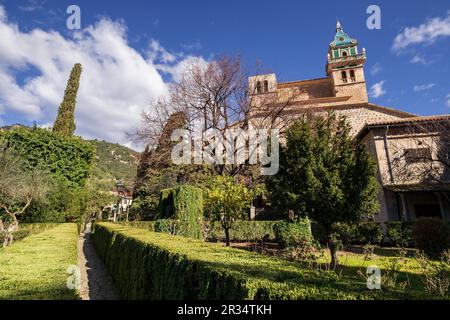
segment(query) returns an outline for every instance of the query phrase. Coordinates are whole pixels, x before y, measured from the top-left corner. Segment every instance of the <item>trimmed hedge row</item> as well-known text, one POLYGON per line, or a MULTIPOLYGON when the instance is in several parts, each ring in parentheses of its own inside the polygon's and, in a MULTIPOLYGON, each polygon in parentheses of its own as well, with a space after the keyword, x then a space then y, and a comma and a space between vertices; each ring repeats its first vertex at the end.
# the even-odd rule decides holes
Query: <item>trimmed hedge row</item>
POLYGON ((380 293, 371 291, 358 281, 344 277, 340 278, 332 272, 301 268, 301 264, 242 250, 227 248, 219 244, 208 244, 198 240, 159 233, 155 233, 132 227, 110 223, 99 223, 95 225, 93 238, 98 252, 112 275, 122 299, 173 299, 177 300, 186 299, 303 299, 339 299, 412 298, 410 294, 398 291, 380 293))
MULTIPOLYGON (((278 221, 235 221, 230 231, 230 242, 241 242, 262 241, 260 240, 269 241, 275 241, 275 235, 273 227, 278 221)), ((223 229, 220 222, 216 221, 211 224, 210 230, 206 239, 213 242, 225 241, 225 237, 223 229)))
MULTIPOLYGON (((275 236, 273 227, 278 221, 235 221, 232 228, 230 231, 230 241, 234 242, 267 241, 275 241, 275 236)), ((161 219, 163 220, 151 221, 131 221, 127 223, 120 223, 122 224, 155 232, 163 232, 173 234, 173 223, 169 223, 173 220, 161 219)), ((225 241, 225 237, 223 229, 219 221, 210 223, 204 227, 206 229, 205 234, 207 241, 216 242, 225 241)), ((175 233, 175 235, 183 235, 179 233, 175 233)))

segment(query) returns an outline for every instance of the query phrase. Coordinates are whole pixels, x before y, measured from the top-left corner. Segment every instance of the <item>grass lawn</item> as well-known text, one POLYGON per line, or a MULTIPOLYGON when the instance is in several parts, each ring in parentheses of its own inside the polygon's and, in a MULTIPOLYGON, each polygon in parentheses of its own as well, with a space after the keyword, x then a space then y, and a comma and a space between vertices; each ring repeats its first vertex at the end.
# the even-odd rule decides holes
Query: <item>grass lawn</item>
MULTIPOLYGON (((398 274, 397 283, 405 282, 407 285, 406 289, 414 291, 424 292, 424 286, 421 277, 421 268, 417 260, 412 255, 401 259, 398 258, 398 252, 397 248, 389 249, 380 248, 379 250, 375 249, 374 255, 366 256, 365 254, 348 251, 341 251, 338 253, 339 261, 341 267, 339 271, 346 276, 362 279, 361 274, 365 274, 368 266, 376 266, 381 269, 382 276, 392 269, 392 264, 396 263, 398 267, 398 274)), ((330 260, 329 252, 324 250, 320 253, 319 262, 329 262, 330 260)))
POLYGON ((29 236, 22 240, 4 249, 0 249, 0 300, 18 300, 22 299, 29 300, 77 299, 78 295, 75 291, 69 290, 66 286, 66 281, 69 275, 66 272, 68 265, 77 265, 77 240, 78 236, 76 224, 62 224, 40 233, 29 236))
MULTIPOLYGON (((415 249, 407 249, 407 254, 403 257, 400 256, 400 249, 393 247, 375 247, 372 255, 366 255, 362 246, 352 246, 338 252, 339 262, 340 264, 336 273, 343 278, 363 285, 367 277, 366 275, 367 267, 374 266, 380 268, 382 277, 382 289, 402 288, 404 285, 404 292, 413 292, 423 296, 425 298, 432 296, 425 291, 423 270, 415 256, 419 251, 415 249)), ((304 263, 308 268, 325 269, 331 260, 329 250, 323 249, 315 254, 316 258, 315 263, 304 263)), ((278 245, 266 244, 264 248, 263 253, 268 255, 280 257, 291 261, 296 259, 291 257, 288 252, 284 252, 279 249, 278 245)), ((256 247, 254 243, 234 243, 231 245, 235 248, 254 251, 256 247)), ((260 253, 262 248, 258 245, 257 249, 260 253)), ((439 261, 435 261, 434 264, 439 264, 439 261)))

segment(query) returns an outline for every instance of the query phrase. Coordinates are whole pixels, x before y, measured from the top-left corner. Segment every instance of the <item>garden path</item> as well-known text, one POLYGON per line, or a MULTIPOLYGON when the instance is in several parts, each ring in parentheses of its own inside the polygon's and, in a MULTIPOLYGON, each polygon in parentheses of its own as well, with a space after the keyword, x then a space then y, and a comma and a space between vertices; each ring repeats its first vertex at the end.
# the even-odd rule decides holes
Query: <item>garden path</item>
POLYGON ((80 235, 78 246, 78 263, 80 270, 81 280, 80 295, 83 300, 118 300, 119 296, 115 292, 113 280, 107 270, 106 267, 100 258, 97 253, 92 239, 91 224, 88 224, 84 233, 80 235))

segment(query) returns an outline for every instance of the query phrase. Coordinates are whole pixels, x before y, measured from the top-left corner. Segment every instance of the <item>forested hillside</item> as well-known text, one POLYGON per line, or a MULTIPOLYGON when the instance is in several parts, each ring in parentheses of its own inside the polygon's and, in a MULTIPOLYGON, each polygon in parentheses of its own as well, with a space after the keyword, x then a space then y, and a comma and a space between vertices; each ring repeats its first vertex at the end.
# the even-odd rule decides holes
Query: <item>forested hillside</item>
POLYGON ((139 153, 121 145, 111 143, 104 141, 92 140, 91 143, 96 147, 96 160, 93 173, 95 178, 97 178, 103 189, 113 189, 116 181, 119 180, 123 181, 126 186, 130 188, 133 184, 136 176, 136 168, 139 157, 139 153))

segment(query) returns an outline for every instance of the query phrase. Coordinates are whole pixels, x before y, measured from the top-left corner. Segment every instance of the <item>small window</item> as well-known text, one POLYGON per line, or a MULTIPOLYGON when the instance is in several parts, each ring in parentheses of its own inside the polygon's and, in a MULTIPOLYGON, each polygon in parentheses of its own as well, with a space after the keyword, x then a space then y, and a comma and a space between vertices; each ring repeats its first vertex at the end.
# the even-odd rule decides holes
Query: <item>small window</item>
POLYGON ((333 50, 333 56, 334 58, 338 58, 339 56, 339 50, 333 50))
POLYGON ((347 76, 346 71, 343 71, 341 72, 342 80, 343 83, 347 83, 347 76))
POLYGON ((405 152, 405 159, 407 163, 412 163, 427 162, 432 160, 431 149, 429 148, 418 148, 414 149, 406 149, 405 152))
POLYGON ((262 93, 262 91, 261 82, 259 81, 257 81, 256 86, 256 92, 259 93, 257 94, 262 93))
POLYGON ((356 81, 355 74, 354 70, 350 70, 350 78, 352 82, 355 82, 356 81))
POLYGON ((264 83, 264 92, 268 92, 269 90, 269 85, 267 80, 265 80, 264 83))
POLYGON ((347 51, 342 51, 342 57, 347 57, 348 54, 347 51))

